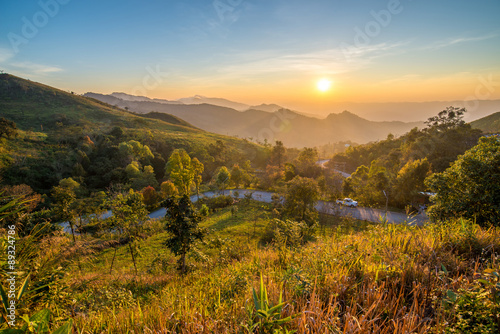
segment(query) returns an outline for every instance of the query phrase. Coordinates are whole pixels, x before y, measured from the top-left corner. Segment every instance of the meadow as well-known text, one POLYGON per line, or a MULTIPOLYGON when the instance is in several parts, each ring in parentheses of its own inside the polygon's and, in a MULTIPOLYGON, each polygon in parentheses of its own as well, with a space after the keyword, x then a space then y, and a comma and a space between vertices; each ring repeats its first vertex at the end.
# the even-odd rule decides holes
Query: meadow
POLYGON ((111 235, 96 237, 81 235, 73 246, 69 237, 58 232, 43 237, 29 236, 20 241, 31 247, 23 265, 33 268, 31 286, 42 286, 43 293, 27 294, 24 311, 31 313, 46 308, 51 310, 51 329, 72 317, 74 333, 432 333, 495 333, 499 328, 500 298, 499 269, 500 229, 480 227, 469 221, 461 220, 418 227, 403 225, 371 224, 350 219, 322 215, 313 235, 306 240, 299 234, 288 235, 277 228, 271 205, 245 200, 213 212, 200 224, 210 232, 188 255, 189 270, 185 276, 176 271, 176 257, 163 245, 167 236, 160 221, 149 222, 138 246, 137 275, 134 270, 127 245, 123 245, 111 235))

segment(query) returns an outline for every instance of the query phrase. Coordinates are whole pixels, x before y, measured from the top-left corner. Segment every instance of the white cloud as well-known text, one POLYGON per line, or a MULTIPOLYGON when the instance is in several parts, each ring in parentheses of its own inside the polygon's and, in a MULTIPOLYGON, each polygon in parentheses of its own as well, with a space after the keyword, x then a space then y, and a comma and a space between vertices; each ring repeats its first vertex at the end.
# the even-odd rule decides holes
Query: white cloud
POLYGON ((58 67, 39 64, 34 63, 27 61, 23 62, 13 62, 9 64, 10 66, 26 71, 36 74, 42 75, 43 74, 48 74, 62 71, 62 69, 58 67))
POLYGON ((0 63, 6 62, 14 56, 14 54, 11 49, 0 48, 0 63))
POLYGON ((424 49, 439 49, 449 47, 455 45, 464 43, 482 41, 498 37, 498 34, 491 34, 489 35, 473 37, 460 37, 447 39, 445 40, 437 41, 423 48, 424 49))
POLYGON ((265 52, 259 51, 254 53, 236 54, 231 55, 231 58, 239 60, 237 64, 230 64, 219 68, 218 72, 224 75, 233 77, 252 76, 258 74, 293 72, 301 72, 311 74, 332 75, 354 71, 365 67, 371 63, 374 59, 400 51, 400 47, 408 43, 396 43, 392 44, 384 43, 357 47, 352 47, 348 58, 341 48, 329 49, 305 53, 299 53, 288 55, 281 55, 280 51, 270 50, 265 52))

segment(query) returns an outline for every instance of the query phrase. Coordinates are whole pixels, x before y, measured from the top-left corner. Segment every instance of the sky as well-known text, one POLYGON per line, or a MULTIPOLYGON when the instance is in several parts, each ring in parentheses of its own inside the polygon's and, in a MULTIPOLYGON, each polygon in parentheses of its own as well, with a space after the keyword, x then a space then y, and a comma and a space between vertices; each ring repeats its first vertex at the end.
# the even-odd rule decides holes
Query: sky
POLYGON ((465 1, 461 0, 194 0, 95 1, 63 0, 2 0, 0 7, 0 70, 69 91, 107 93, 118 92, 172 100, 195 95, 226 98, 251 105, 274 103, 308 113, 326 114, 339 102, 411 102, 486 99, 500 99, 500 0, 465 1), (325 91, 318 89, 317 84, 321 79, 325 91))

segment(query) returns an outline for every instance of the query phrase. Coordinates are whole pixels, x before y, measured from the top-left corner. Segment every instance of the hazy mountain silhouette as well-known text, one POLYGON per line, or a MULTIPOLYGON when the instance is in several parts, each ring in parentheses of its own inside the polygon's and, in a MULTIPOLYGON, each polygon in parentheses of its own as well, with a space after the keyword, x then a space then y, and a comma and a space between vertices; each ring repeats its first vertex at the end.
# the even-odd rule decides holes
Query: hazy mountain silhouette
MULTIPOLYGON (((88 93, 84 95, 134 112, 144 114, 152 111, 174 115, 201 129, 215 133, 263 141, 281 140, 286 146, 293 147, 315 146, 330 143, 349 140, 359 143, 364 143, 386 138, 389 133, 400 135, 408 132, 411 128, 424 126, 422 122, 375 122, 364 119, 349 112, 343 112, 339 114, 330 114, 325 120, 311 117, 283 108, 273 112, 251 109, 241 111, 231 108, 204 103, 200 104, 167 104, 151 101, 133 101, 120 99, 114 96, 92 93, 88 93)), ((265 109, 272 110, 276 106, 264 106, 265 109)), ((186 99, 182 102, 194 101, 186 99)))

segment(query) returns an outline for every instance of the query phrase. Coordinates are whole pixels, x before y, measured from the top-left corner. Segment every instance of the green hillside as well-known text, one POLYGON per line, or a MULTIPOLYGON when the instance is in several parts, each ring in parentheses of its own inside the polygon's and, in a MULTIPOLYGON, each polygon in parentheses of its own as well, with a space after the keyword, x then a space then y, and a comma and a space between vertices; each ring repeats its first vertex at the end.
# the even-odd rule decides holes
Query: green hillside
POLYGON ((250 160, 254 166, 260 166, 265 160, 266 148, 241 139, 210 133, 196 128, 174 116, 163 114, 159 116, 153 113, 146 115, 138 115, 93 99, 77 95, 7 74, 1 74, 0 79, 0 116, 14 122, 18 129, 18 137, 0 138, 0 175, 7 184, 27 184, 39 192, 46 193, 63 178, 72 177, 87 186, 89 190, 97 190, 107 188, 111 184, 126 183, 127 179, 125 169, 130 161, 119 152, 118 147, 123 142, 136 141, 148 146, 154 157, 141 160, 142 166, 151 165, 154 169, 157 182, 162 182, 165 163, 174 149, 182 148, 205 164, 205 171, 203 177, 208 181, 218 167, 250 160))
POLYGON ((481 130, 486 133, 499 133, 500 131, 500 111, 495 113, 477 120, 470 123, 473 128, 476 128, 481 130))
POLYGON ((80 96, 51 87, 7 74, 0 74, 0 104, 1 116, 14 121, 20 129, 26 130, 30 129, 38 131, 52 130, 64 126, 78 126, 84 128, 104 128, 118 126, 129 128, 143 128, 185 132, 200 132, 186 122, 174 121, 173 115, 170 119, 174 122, 159 122, 146 120, 141 117, 91 98, 80 96))

